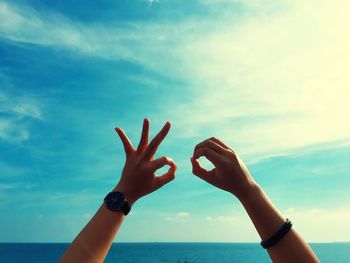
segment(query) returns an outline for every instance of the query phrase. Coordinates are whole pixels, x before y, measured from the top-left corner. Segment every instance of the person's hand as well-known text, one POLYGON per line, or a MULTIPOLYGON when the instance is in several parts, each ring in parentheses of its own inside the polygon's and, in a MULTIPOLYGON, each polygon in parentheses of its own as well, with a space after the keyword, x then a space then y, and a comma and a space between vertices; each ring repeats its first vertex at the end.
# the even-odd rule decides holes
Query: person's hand
POLYGON ((247 168, 234 151, 218 139, 212 137, 203 141, 195 146, 193 157, 191 157, 192 169, 193 174, 213 185, 217 187, 233 194, 240 199, 244 197, 250 189, 256 185, 247 168), (202 167, 198 161, 201 156, 206 157, 215 167, 209 171, 202 167))
POLYGON ((130 141, 121 128, 115 128, 124 146, 126 157, 126 161, 121 178, 114 190, 124 193, 127 199, 131 204, 140 198, 158 189, 175 178, 176 165, 173 160, 167 157, 161 157, 157 159, 153 159, 158 147, 169 131, 171 125, 168 121, 159 133, 155 137, 148 145, 149 123, 148 119, 144 119, 141 138, 137 149, 134 149, 130 141), (168 172, 160 176, 155 175, 155 171, 166 165, 170 165, 168 172))

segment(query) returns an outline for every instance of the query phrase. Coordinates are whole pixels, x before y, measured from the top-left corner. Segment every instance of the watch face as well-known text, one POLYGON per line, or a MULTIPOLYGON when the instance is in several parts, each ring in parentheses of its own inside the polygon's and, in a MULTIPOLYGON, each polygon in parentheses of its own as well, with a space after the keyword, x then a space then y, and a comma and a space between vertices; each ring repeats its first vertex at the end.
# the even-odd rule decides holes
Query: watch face
POLYGON ((119 192, 112 192, 108 194, 105 199, 105 202, 108 208, 113 211, 120 211, 120 210, 123 205, 125 201, 125 197, 123 193, 119 192))

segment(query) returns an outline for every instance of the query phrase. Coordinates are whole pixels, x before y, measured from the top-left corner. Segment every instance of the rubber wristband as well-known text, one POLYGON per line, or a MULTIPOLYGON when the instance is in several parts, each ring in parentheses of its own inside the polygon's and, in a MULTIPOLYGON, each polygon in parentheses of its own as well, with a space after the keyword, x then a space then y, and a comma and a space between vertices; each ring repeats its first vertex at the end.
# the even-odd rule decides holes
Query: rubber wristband
POLYGON ((292 227, 292 222, 287 218, 285 223, 283 225, 273 236, 266 240, 265 241, 261 241, 261 246, 265 249, 267 249, 271 247, 280 241, 289 231, 292 227))

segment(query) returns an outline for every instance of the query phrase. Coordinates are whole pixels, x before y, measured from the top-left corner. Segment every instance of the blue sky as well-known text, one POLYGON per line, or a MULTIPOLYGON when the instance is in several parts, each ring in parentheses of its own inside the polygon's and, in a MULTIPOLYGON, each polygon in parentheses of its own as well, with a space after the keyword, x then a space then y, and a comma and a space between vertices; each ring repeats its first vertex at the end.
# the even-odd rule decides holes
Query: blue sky
POLYGON ((157 156, 167 155, 173 158, 179 166, 176 180, 159 191, 140 200, 128 217, 116 241, 259 241, 258 236, 240 204, 230 195, 214 188, 191 175, 190 157, 195 144, 210 136, 217 136, 238 151, 254 176, 282 212, 291 218, 307 240, 319 242, 348 241, 350 234, 347 225, 350 219, 350 177, 350 129, 349 114, 350 20, 346 11, 350 7, 348 1, 277 1, 241 0, 153 1, 138 0, 109 2, 65 1, 0 1, 0 242, 66 242, 72 240, 98 208, 107 192, 117 183, 124 161, 122 146, 113 128, 122 126, 133 142, 138 142, 143 118, 148 117, 151 122, 151 135, 155 134, 167 119, 172 122, 172 130, 160 148, 157 156))

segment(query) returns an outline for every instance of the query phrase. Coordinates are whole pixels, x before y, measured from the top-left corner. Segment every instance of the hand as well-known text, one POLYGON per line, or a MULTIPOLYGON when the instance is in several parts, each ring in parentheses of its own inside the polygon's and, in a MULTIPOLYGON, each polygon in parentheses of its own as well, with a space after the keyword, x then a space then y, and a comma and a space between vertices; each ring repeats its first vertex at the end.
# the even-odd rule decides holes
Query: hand
POLYGON ((166 136, 171 126, 168 121, 160 131, 148 145, 149 123, 148 119, 144 119, 141 138, 137 149, 134 149, 130 141, 121 128, 115 128, 124 146, 126 157, 126 161, 121 178, 115 189, 117 191, 123 192, 131 205, 140 198, 158 189, 175 178, 176 165, 173 160, 167 157, 162 157, 154 160, 154 156, 160 144, 166 136), (168 164, 170 167, 167 173, 160 176, 155 175, 155 171, 168 164))
POLYGON ((191 159, 193 170, 192 169, 193 174, 213 185, 217 187, 233 194, 240 199, 243 198, 252 187, 256 185, 245 165, 236 154, 235 152, 218 139, 212 137, 196 145, 194 151, 193 156, 191 159), (198 161, 198 160, 202 155, 212 162, 215 167, 209 171, 202 167, 198 161))

